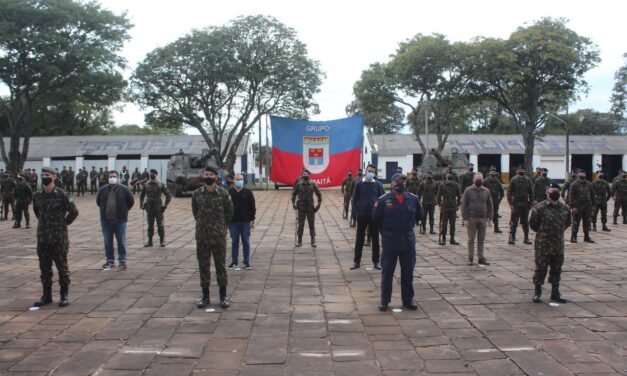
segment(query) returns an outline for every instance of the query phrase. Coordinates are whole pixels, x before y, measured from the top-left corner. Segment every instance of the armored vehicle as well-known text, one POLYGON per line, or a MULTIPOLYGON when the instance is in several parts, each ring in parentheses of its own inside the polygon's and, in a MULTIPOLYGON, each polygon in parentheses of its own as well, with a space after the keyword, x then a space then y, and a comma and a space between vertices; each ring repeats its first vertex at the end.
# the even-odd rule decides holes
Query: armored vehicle
POLYGON ((202 175, 206 166, 212 166, 218 169, 218 165, 216 161, 217 149, 203 149, 201 154, 190 154, 186 153, 181 150, 171 157, 168 163, 167 176, 167 188, 177 197, 181 197, 184 193, 193 191, 203 185, 202 175))
POLYGON ((452 166, 452 169, 458 176, 466 172, 469 165, 469 161, 466 154, 459 152, 457 148, 451 148, 451 154, 448 156, 443 156, 437 149, 433 148, 428 151, 428 154, 424 156, 422 164, 418 169, 420 173, 424 174, 430 171, 436 180, 443 180, 449 165, 452 166))

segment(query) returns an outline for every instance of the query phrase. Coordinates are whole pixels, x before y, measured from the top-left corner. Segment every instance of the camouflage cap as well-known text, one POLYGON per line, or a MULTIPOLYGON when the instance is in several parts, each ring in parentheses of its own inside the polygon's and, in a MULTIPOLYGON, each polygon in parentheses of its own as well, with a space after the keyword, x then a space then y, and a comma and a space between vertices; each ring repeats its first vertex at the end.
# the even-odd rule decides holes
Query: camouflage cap
POLYGON ((556 189, 561 190, 561 186, 560 188, 559 184, 555 183, 550 183, 547 187, 547 189, 552 188, 558 188, 556 189))
POLYGON ((46 172, 55 175, 53 174, 57 174, 57 172, 54 168, 48 166, 42 167, 41 173, 42 171, 42 173, 46 172))

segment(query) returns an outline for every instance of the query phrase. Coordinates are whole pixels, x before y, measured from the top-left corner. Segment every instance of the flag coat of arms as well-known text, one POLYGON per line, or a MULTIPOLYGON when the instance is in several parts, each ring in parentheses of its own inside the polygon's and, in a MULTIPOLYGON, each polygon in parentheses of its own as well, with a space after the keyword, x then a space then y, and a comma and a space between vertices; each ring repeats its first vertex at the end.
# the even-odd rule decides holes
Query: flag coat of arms
POLYGON ((321 187, 340 186, 349 168, 355 173, 361 162, 361 153, 363 142, 363 118, 360 114, 348 118, 329 121, 305 121, 271 116, 272 136, 272 164, 271 179, 276 182, 291 185, 297 179, 303 167, 310 171, 311 179, 321 187))

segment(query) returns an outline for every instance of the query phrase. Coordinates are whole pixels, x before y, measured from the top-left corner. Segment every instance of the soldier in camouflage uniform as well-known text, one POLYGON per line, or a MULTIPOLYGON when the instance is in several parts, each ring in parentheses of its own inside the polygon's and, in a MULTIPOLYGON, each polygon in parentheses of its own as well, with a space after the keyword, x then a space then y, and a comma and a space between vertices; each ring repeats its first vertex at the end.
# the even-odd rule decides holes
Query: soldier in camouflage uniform
POLYGON ((533 181, 534 203, 538 203, 546 200, 546 189, 552 182, 550 178, 548 178, 548 169, 541 169, 540 176, 536 176, 535 180, 533 181))
POLYGON ((505 195, 503 187, 497 173, 496 168, 492 167, 490 170, 489 177, 485 179, 483 185, 490 191, 491 197, 493 204, 493 215, 494 233, 502 233, 499 227, 499 214, 498 212, 501 201, 505 195))
POLYGON ((552 284, 551 300, 563 303, 567 302, 559 290, 560 277, 564 258, 564 231, 571 225, 571 213, 568 206, 559 201, 559 185, 551 184, 546 191, 547 199, 535 205, 531 211, 530 220, 530 226, 536 233, 534 246, 535 252, 535 271, 533 277, 535 288, 533 302, 537 303, 541 302, 542 287, 548 270, 550 267, 548 282, 552 284))
POLYGON ((449 170, 446 180, 439 185, 437 196, 437 202, 440 207, 440 235, 439 245, 446 245, 446 239, 447 225, 450 225, 450 245, 457 245, 461 244, 454 239, 455 231, 456 213, 460 205, 461 196, 459 186, 454 179, 454 175, 449 170))
POLYGON ((426 226, 427 218, 428 216, 430 227, 429 234, 437 234, 434 230, 434 218, 435 206, 437 202, 438 184, 433 179, 432 172, 428 171, 425 176, 425 180, 421 181, 419 185, 417 195, 422 201, 422 212, 421 227, 420 234, 426 234, 426 226))
POLYGON ((38 175, 35 170, 36 169, 32 169, 31 174, 31 188, 34 193, 37 189, 38 181, 38 175))
POLYGON ((468 167, 468 171, 459 177, 460 192, 462 195, 466 188, 471 187, 469 186, 473 185, 474 179, 474 164, 470 163, 468 167))
POLYGON ((611 231, 607 226, 607 203, 611 196, 611 190, 608 182, 604 178, 604 171, 598 171, 597 175, 597 179, 592 183, 594 196, 594 200, 593 203, 596 209, 593 214, 592 230, 596 232, 597 230, 596 224, 599 211, 601 211, 602 230, 607 232, 611 231))
POLYGON ((352 192, 354 186, 352 172, 350 169, 347 174, 342 183, 341 190, 343 197, 343 219, 347 219, 348 217, 351 200, 352 192))
POLYGON ((140 195, 140 209, 146 210, 148 226, 147 232, 148 240, 144 247, 153 247, 152 239, 154 234, 154 222, 157 221, 157 229, 160 240, 160 246, 165 248, 164 237, 164 231, 163 216, 166 209, 171 200, 171 195, 166 186, 161 182, 157 180, 158 171, 154 169, 150 169, 150 178, 148 182, 144 187, 140 195), (166 196, 165 204, 162 203, 162 195, 166 196), (146 203, 143 202, 146 197, 146 203))
POLYGON ((30 220, 29 207, 33 197, 33 193, 31 188, 24 176, 18 176, 19 181, 15 189, 16 207, 15 222, 13 228, 20 228, 21 224, 22 216, 24 216, 26 224, 26 228, 30 228, 29 224, 30 220))
POLYGON ((226 235, 228 226, 234 214, 233 205, 228 192, 217 185, 218 170, 213 167, 206 167, 203 175, 204 185, 193 192, 192 201, 192 212, 197 224, 195 234, 197 249, 196 249, 200 275, 200 283, 202 291, 202 295, 198 302, 198 308, 204 308, 209 304, 210 266, 210 260, 213 256, 217 278, 217 283, 219 287, 220 301, 221 306, 225 308, 229 306, 228 298, 226 294, 227 290, 226 255, 226 235))
POLYGON ((421 179, 418 177, 418 173, 416 169, 412 169, 411 174, 407 179, 406 188, 408 192, 413 194, 419 197, 420 199, 419 191, 419 187, 421 183, 421 179))
POLYGON ((56 266, 59 277, 60 293, 59 306, 66 306, 70 303, 68 297, 70 281, 70 274, 67 262, 67 257, 69 245, 67 227, 75 220, 79 213, 72 199, 61 189, 55 186, 54 182, 55 176, 55 170, 45 166, 42 170, 42 189, 35 193, 33 197, 33 208, 35 215, 38 219, 37 234, 37 251, 43 288, 43 294, 39 301, 35 302, 33 306, 38 307, 52 303, 52 280, 53 274, 52 267, 53 261, 56 266))
POLYGON ((567 203, 568 201, 568 192, 569 194, 571 184, 575 181, 576 177, 574 172, 570 172, 572 173, 569 173, 568 180, 564 182, 563 188, 561 192, 561 196, 567 203))
POLYGON ((594 205, 594 193, 592 185, 589 181, 586 180, 586 173, 582 170, 578 170, 578 179, 572 183, 568 197, 568 203, 571 208, 573 216, 573 222, 571 239, 571 243, 577 243, 577 235, 580 223, 583 222, 584 242, 594 243, 589 234, 592 214, 595 210, 594 205))
POLYGON ((2 207, 4 215, 0 217, 1 220, 8 220, 9 206, 13 215, 12 214, 12 219, 16 218, 15 217, 15 190, 18 183, 11 177, 11 173, 5 170, 4 177, 0 182, 0 190, 2 197, 2 207))
POLYGON ((78 175, 77 173, 77 196, 83 195, 84 196, 87 189, 87 186, 88 174, 84 166, 81 170, 80 168, 78 175))
POLYGON ((510 181, 510 185, 507 193, 507 197, 511 212, 509 244, 515 244, 515 236, 519 221, 523 227, 524 235, 524 244, 532 244, 529 238, 529 229, 528 220, 529 210, 532 206, 533 192, 531 180, 525 175, 525 166, 520 165, 517 170, 517 175, 510 181))
POLYGON ((623 224, 627 224, 627 172, 623 171, 622 170, 622 174, 615 181, 612 186, 612 195, 614 199, 613 224, 617 225, 617 219, 620 211, 622 207, 623 224))
POLYGON ((310 174, 308 170, 304 170, 301 181, 296 184, 293 191, 291 200, 294 209, 298 211, 298 241, 296 246, 298 247, 302 246, 302 240, 304 228, 304 223, 306 218, 309 225, 312 247, 316 247, 315 236, 315 214, 321 206, 322 198, 321 194, 316 184, 310 180, 310 174), (313 195, 315 194, 317 198, 317 205, 314 207, 313 195))

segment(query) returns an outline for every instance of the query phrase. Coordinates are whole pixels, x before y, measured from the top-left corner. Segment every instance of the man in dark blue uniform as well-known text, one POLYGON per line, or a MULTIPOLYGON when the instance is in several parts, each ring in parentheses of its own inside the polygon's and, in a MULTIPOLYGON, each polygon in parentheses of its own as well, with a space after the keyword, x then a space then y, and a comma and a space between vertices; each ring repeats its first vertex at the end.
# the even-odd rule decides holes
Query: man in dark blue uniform
POLYGON ((398 259, 401 267, 401 291, 403 306, 408 309, 417 310, 417 305, 414 300, 413 275, 416 259, 416 242, 414 228, 422 214, 422 209, 418 197, 405 191, 402 174, 397 173, 392 176, 392 192, 383 195, 376 201, 373 211, 373 219, 382 236, 382 244, 383 248, 381 256, 382 275, 380 311, 386 311, 391 300, 393 277, 395 270, 398 259))

